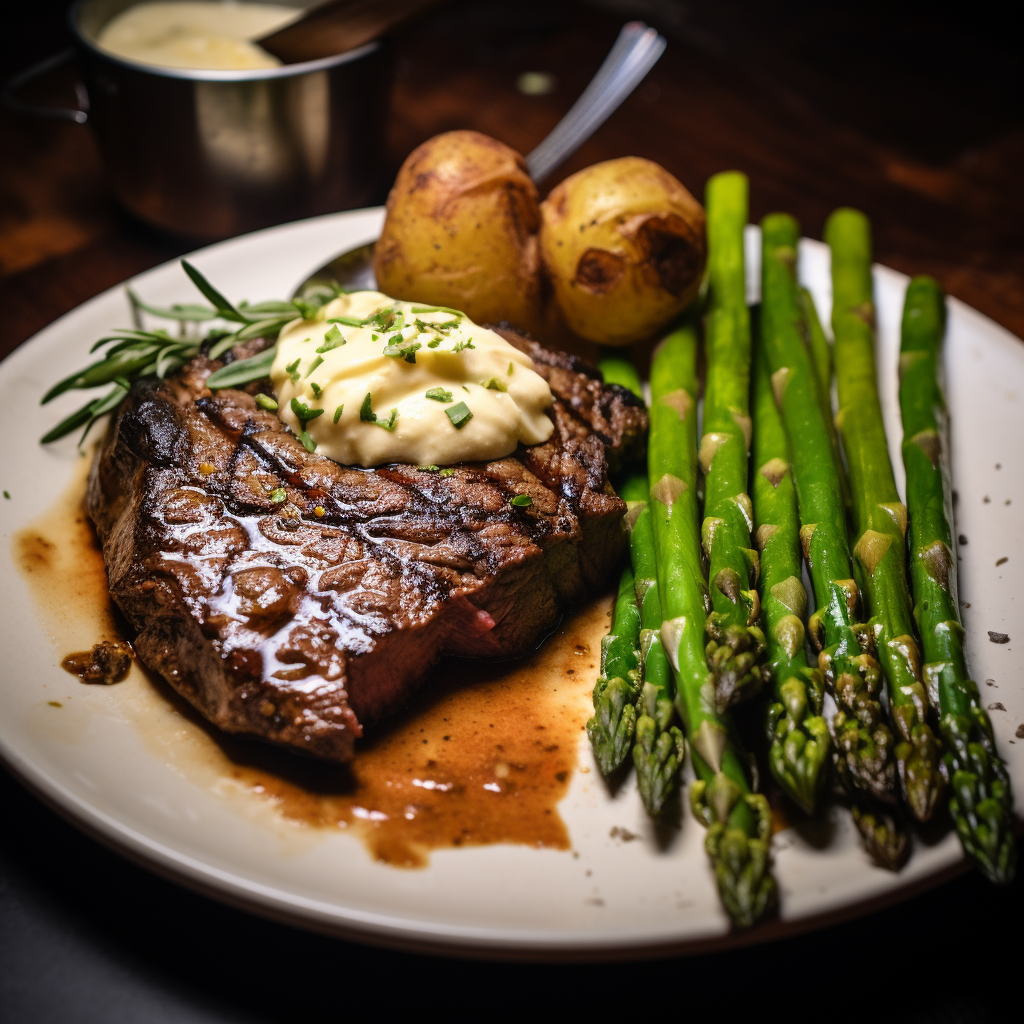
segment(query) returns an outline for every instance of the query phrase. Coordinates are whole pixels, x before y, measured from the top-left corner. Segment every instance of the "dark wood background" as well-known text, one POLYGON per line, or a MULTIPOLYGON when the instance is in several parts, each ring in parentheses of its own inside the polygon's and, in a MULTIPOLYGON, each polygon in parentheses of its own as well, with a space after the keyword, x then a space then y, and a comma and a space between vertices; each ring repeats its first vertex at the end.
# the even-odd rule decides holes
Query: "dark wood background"
MULTIPOLYGON (((389 156, 394 170, 412 147, 438 131, 470 127, 489 133, 526 153, 541 140, 580 93, 627 17, 643 17, 666 33, 670 48, 647 80, 560 174, 612 156, 635 154, 661 161, 699 197, 708 174, 735 167, 750 175, 752 220, 779 208, 795 214, 813 238, 836 205, 858 205, 874 222, 877 260, 909 273, 932 272, 949 291, 1021 336, 1024 330, 1024 88, 1014 30, 980 6, 946 18, 872 0, 859 3, 621 0, 581 3, 496 0, 456 3, 399 37, 389 156), (514 85, 523 71, 551 72, 557 85, 547 96, 523 96, 514 85)), ((998 893, 972 875, 869 918, 768 947, 639 967, 504 967, 387 953, 294 932, 188 894, 132 866, 80 835, 3 776, 4 838, 0 843, 0 1019, 28 1021, 283 1021, 346 1013, 362 1004, 380 1010, 491 1013, 497 1005, 533 1012, 661 1014, 745 1020, 779 1012, 830 1020, 979 1021, 1017 1019, 1024 1001, 1018 981, 1024 886, 998 893)), ((195 247, 194 241, 157 234, 119 211, 105 188, 100 161, 87 127, 18 118, 0 110, 0 356, 61 314, 113 284, 195 247)), ((36 0, 0 17, 0 79, 64 45, 65 0, 36 0)))

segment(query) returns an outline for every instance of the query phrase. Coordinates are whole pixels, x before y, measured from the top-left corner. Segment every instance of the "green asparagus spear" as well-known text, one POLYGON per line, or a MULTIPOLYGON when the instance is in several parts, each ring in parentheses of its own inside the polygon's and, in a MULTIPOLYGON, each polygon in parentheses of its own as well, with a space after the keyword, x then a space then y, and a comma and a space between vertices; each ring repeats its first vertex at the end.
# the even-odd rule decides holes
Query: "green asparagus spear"
POLYGON ((908 287, 903 314, 900 365, 900 402, 904 435, 902 448, 907 480, 907 502, 910 520, 911 573, 915 597, 914 613, 919 628, 925 660, 924 674, 933 703, 939 705, 941 733, 946 744, 945 765, 951 781, 950 810, 965 850, 993 882, 1008 883, 1014 874, 1015 850, 1011 826, 1012 803, 1008 773, 996 750, 990 721, 967 670, 957 596, 956 567, 951 535, 952 513, 946 462, 945 402, 937 379, 945 317, 944 295, 934 279, 919 276, 908 287))
POLYGON ((844 469, 832 411, 832 350, 821 324, 812 296, 807 289, 800 287, 799 292, 799 303, 804 329, 818 384, 818 393, 836 464, 844 505, 848 510, 852 502, 847 477, 844 469))
MULTIPOLYGON (((652 816, 658 814, 677 784, 685 752, 685 742, 681 731, 674 723, 674 689, 669 666, 660 637, 662 616, 656 576, 653 528, 650 511, 648 480, 645 472, 635 472, 619 485, 619 494, 627 503, 627 525, 631 524, 630 548, 636 594, 641 616, 640 649, 640 690, 636 708, 637 713, 633 757, 640 794, 646 808, 652 816)), ((643 397, 640 379, 632 362, 617 358, 605 358, 599 365, 606 383, 616 383, 643 397)))
POLYGON ((765 649, 765 638, 758 624, 760 608, 756 587, 757 555, 751 546, 752 510, 747 490, 748 457, 751 434, 749 399, 751 344, 750 320, 745 291, 744 230, 747 218, 747 179, 736 171, 714 175, 707 183, 708 289, 705 329, 706 377, 703 430, 698 457, 705 476, 705 515, 701 533, 704 550, 709 560, 709 578, 713 610, 707 619, 707 662, 713 673, 716 707, 720 712, 758 692, 764 680, 759 661, 765 649))
POLYGON ((923 681, 920 652, 914 634, 912 606, 906 578, 906 548, 907 510, 900 499, 889 457, 878 390, 874 351, 874 307, 872 298, 870 225, 864 215, 852 209, 835 210, 826 223, 825 236, 832 253, 833 307, 832 317, 839 401, 838 421, 853 497, 853 518, 857 539, 852 552, 861 566, 880 661, 888 684, 890 718, 901 736, 894 749, 906 802, 915 818, 926 822, 933 814, 944 788, 940 745, 927 721, 928 700, 923 681))
POLYGON ((899 870, 905 862, 909 853, 909 837, 899 809, 884 807, 876 801, 865 801, 855 800, 851 807, 852 816, 867 851, 880 865, 893 871, 899 870))
POLYGON ((630 516, 636 515, 631 534, 631 554, 637 596, 641 610, 640 652, 641 688, 637 704, 636 730, 633 757, 640 795, 650 815, 658 814, 669 796, 676 788, 685 753, 685 743, 681 730, 674 723, 674 688, 670 668, 661 639, 662 608, 657 584, 653 526, 646 475, 632 478, 621 493, 630 505, 630 516))
POLYGON ((781 787, 806 813, 812 813, 826 780, 830 741, 826 722, 822 716, 823 683, 820 672, 806 663, 804 618, 808 599, 802 582, 797 503, 784 427, 774 400, 765 354, 758 344, 754 356, 753 506, 757 545, 761 553, 760 589, 766 626, 768 668, 774 696, 766 711, 770 769, 781 787))
POLYGON ((635 706, 639 689, 639 651, 640 613, 637 606, 632 569, 626 568, 621 575, 610 632, 602 640, 600 674, 593 692, 594 714, 587 723, 586 727, 598 766, 604 775, 609 775, 620 765, 629 753, 634 737, 636 715, 635 706))
POLYGON ((661 628, 662 641, 676 676, 678 708, 688 730, 694 766, 699 777, 689 792, 694 813, 708 826, 706 849, 713 864, 720 896, 734 923, 749 927, 773 906, 777 887, 769 869, 770 810, 764 797, 750 791, 745 759, 733 741, 729 720, 715 712, 713 682, 705 660, 703 637, 709 598, 701 562, 697 484, 696 366, 697 338, 692 323, 685 323, 666 338, 654 355, 651 373, 652 405, 649 450, 650 510, 653 521, 658 584, 665 619, 661 628))
POLYGON ((892 738, 879 701, 881 674, 874 656, 871 631, 857 623, 858 589, 854 581, 839 479, 811 356, 802 336, 795 270, 799 226, 789 215, 773 214, 762 220, 762 288, 761 333, 772 376, 772 387, 789 439, 801 524, 800 538, 811 573, 818 608, 810 617, 809 632, 819 652, 819 667, 839 709, 832 723, 833 761, 844 784, 884 800, 895 799, 896 779, 892 756, 892 738))

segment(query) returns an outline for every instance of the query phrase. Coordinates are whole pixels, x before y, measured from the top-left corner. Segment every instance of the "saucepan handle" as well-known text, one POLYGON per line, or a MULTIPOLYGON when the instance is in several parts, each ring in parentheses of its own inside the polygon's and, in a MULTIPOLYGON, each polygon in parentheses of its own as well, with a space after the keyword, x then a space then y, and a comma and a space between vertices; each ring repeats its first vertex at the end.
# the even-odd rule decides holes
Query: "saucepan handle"
MULTIPOLYGON (((72 121, 83 125, 88 119, 87 109, 59 107, 26 102, 20 99, 19 95, 24 88, 47 73, 67 63, 75 57, 75 51, 70 48, 41 61, 10 79, 4 86, 2 96, 5 107, 14 113, 45 118, 72 121)), ((80 107, 87 107, 87 99, 82 86, 76 88, 80 107)))

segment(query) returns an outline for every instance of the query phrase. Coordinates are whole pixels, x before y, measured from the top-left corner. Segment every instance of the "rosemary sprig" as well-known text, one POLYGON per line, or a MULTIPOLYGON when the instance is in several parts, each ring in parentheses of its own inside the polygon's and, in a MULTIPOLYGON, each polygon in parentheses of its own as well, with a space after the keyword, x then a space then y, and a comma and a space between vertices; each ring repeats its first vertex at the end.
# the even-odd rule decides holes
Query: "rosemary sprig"
MULTIPOLYGON (((293 301, 271 301, 233 304, 187 261, 181 260, 184 271, 211 305, 177 304, 165 308, 145 303, 130 287, 127 291, 137 323, 136 328, 116 330, 98 340, 89 351, 105 350, 101 358, 59 381, 41 399, 42 405, 70 390, 86 390, 109 384, 114 385, 102 396, 92 399, 45 434, 40 441, 48 444, 83 426, 82 442, 97 419, 117 408, 134 381, 148 377, 164 378, 174 373, 205 347, 209 359, 219 359, 238 343, 262 337, 275 339, 285 325, 296 318, 316 319, 322 306, 342 293, 340 289, 324 288, 293 301), (165 329, 144 330, 139 326, 138 311, 179 323, 181 335, 173 338, 165 329), (203 334, 196 329, 200 324, 212 324, 203 334), (234 326, 226 330, 223 322, 234 326)), ((212 389, 236 387, 268 376, 276 350, 271 347, 252 357, 232 362, 211 374, 206 385, 212 389)))

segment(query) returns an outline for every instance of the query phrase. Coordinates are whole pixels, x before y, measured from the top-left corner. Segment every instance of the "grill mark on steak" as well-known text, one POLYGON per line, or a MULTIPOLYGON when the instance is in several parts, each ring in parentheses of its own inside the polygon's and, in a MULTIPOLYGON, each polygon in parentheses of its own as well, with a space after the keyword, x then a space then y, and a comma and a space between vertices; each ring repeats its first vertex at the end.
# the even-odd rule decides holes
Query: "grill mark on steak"
POLYGON ((630 392, 607 385, 585 364, 502 328, 501 334, 532 357, 555 397, 552 440, 495 461, 461 464, 447 477, 398 463, 366 471, 310 454, 276 416, 259 408, 247 391, 208 391, 204 380, 218 364, 198 356, 172 380, 137 382, 118 411, 92 469, 86 507, 99 532, 112 596, 137 631, 136 653, 216 725, 334 760, 347 761, 363 728, 400 708, 442 655, 505 658, 528 651, 556 624, 564 606, 600 586, 624 552, 623 503, 608 485, 609 467, 636 453, 646 429, 646 411, 630 392), (532 505, 524 509, 509 504, 516 494, 530 494, 532 505), (284 503, 270 497, 280 488, 287 494, 284 503))

